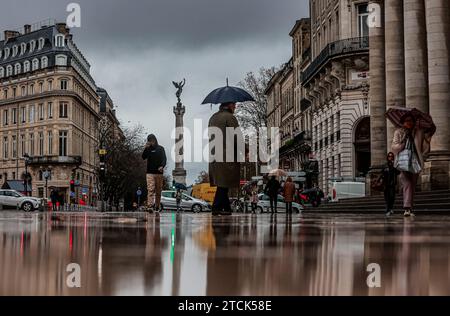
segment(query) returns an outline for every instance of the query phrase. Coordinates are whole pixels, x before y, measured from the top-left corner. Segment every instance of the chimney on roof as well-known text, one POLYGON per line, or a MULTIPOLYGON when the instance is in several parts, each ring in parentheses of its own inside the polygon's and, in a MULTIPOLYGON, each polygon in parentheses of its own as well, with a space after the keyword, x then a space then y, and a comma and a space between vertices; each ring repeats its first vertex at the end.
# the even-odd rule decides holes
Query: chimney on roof
POLYGON ((59 33, 66 35, 70 34, 69 33, 69 29, 66 24, 67 23, 56 23, 56 27, 59 33))
POLYGON ((15 37, 20 36, 20 32, 16 31, 15 31, 8 30, 4 31, 4 38, 6 42, 8 40, 15 37))
POLYGON ((27 24, 25 25, 24 26, 24 34, 27 34, 31 33, 31 25, 27 24))

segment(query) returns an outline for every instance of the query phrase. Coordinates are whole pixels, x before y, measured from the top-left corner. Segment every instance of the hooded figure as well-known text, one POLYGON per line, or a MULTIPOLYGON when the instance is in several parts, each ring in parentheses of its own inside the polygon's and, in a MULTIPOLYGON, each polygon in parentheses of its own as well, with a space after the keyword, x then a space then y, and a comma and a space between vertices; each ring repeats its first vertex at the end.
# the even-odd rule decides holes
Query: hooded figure
POLYGON ((148 194, 147 205, 149 212, 152 208, 159 212, 160 206, 161 195, 163 184, 163 174, 167 161, 165 151, 163 147, 159 145, 156 136, 152 134, 148 136, 144 151, 142 155, 142 159, 147 160, 147 186, 148 194))
POLYGON ((240 163, 238 160, 237 147, 237 141, 235 136, 233 140, 234 152, 234 157, 233 161, 227 161, 227 151, 230 145, 227 146, 227 128, 238 129, 238 134, 240 133, 239 124, 234 114, 236 103, 221 104, 219 111, 210 118, 209 125, 210 147, 212 144, 209 168, 210 185, 218 187, 217 188, 212 211, 216 216, 219 213, 230 214, 231 210, 228 193, 230 188, 238 188, 240 181, 240 163), (222 140, 222 144, 215 144, 217 146, 222 145, 222 153, 221 157, 216 157, 221 151, 214 147, 214 140, 220 141, 216 133, 221 132, 222 140))

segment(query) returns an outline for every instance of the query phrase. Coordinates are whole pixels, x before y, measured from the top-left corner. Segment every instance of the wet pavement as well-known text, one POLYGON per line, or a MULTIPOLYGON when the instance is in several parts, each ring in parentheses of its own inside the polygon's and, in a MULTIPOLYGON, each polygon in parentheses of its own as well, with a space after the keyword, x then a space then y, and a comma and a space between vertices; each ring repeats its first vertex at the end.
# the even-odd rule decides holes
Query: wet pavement
POLYGON ((28 214, 16 212, 0 212, 0 295, 286 295, 450 295, 450 216, 419 216, 413 219, 405 219, 399 215, 389 219, 381 215, 295 214, 290 218, 284 214, 244 215, 212 218, 210 214, 96 214, 92 213, 62 214, 28 214), (80 264, 81 272, 81 288, 67 287, 67 266, 72 263, 80 264), (366 282, 368 275, 367 266, 372 263, 380 264, 381 272, 381 288, 369 288, 366 282))

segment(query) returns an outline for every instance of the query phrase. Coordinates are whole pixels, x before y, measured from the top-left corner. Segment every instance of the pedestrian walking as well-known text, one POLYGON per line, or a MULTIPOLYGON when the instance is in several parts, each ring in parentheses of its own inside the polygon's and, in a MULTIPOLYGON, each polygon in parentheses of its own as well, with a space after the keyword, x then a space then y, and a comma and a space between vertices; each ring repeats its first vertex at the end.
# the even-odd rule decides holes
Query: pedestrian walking
POLYGON ((389 152, 387 156, 387 162, 382 171, 380 179, 381 180, 381 184, 384 188, 384 197, 386 205, 386 216, 390 216, 394 214, 394 210, 393 209, 395 201, 396 194, 397 180, 400 173, 394 166, 395 155, 393 152, 389 152))
POLYGON ((152 134, 147 137, 147 142, 143 151, 142 158, 147 161, 147 170, 146 174, 148 195, 146 209, 149 212, 155 211, 159 211, 160 209, 161 194, 163 185, 163 173, 166 166, 167 160, 165 150, 162 146, 159 145, 157 139, 155 135, 152 134))
POLYGON ((293 182, 291 177, 288 177, 284 185, 284 197, 286 208, 286 213, 288 214, 292 214, 292 203, 294 199, 295 189, 295 185, 293 182))
POLYGON ((57 193, 57 199, 59 203, 59 208, 58 210, 60 211, 64 211, 65 202, 64 195, 63 193, 57 193))
POLYGON ((52 210, 53 212, 57 212, 58 210, 58 205, 57 207, 58 201, 58 192, 54 189, 52 189, 50 195, 50 197, 52 205, 52 210))
POLYGON ((392 151, 396 156, 394 167, 401 171, 400 180, 402 185, 404 217, 414 216, 413 210, 416 185, 420 172, 423 170, 425 157, 429 154, 431 138, 435 130, 423 128, 423 124, 418 124, 415 115, 411 112, 403 115, 400 121, 401 127, 397 128, 393 136, 392 151))
POLYGON ((182 194, 180 189, 177 189, 176 193, 175 194, 176 204, 177 212, 178 212, 183 209, 181 207, 182 198, 182 194))
POLYGON ((280 182, 277 180, 275 176, 272 176, 266 185, 265 190, 264 189, 265 194, 269 196, 271 213, 277 212, 278 195, 281 185, 280 187, 280 182))
POLYGON ((215 146, 212 148, 209 166, 210 185, 217 187, 212 207, 212 215, 231 215, 231 206, 229 198, 229 193, 230 189, 235 189, 239 188, 240 180, 240 163, 238 159, 238 155, 237 150, 234 150, 234 155, 233 159, 227 158, 227 151, 231 148, 238 149, 236 137, 230 137, 229 133, 233 130, 238 134, 242 134, 239 128, 239 124, 234 114, 236 107, 236 103, 221 103, 219 110, 209 119, 209 129, 210 143, 213 143, 216 138, 216 133, 220 130, 222 141, 222 150, 219 152, 215 146), (233 144, 226 144, 229 138, 233 140, 233 144), (221 153, 221 158, 215 155, 221 153))
POLYGON ((256 183, 254 185, 253 183, 251 194, 251 207, 252 213, 256 214, 256 211, 259 200, 258 193, 258 187, 256 183))

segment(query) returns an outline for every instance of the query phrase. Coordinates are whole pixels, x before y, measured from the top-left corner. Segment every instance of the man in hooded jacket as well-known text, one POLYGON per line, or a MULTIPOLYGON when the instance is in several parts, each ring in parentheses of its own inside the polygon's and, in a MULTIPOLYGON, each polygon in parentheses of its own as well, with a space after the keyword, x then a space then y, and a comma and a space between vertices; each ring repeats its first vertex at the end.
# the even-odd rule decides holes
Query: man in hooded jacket
POLYGON ((161 194, 163 185, 163 177, 164 169, 166 165, 167 161, 165 151, 163 147, 159 145, 157 139, 155 135, 152 134, 148 136, 144 151, 142 155, 142 159, 147 160, 147 188, 148 192, 147 207, 150 212, 153 208, 155 211, 159 211, 160 209, 161 194))

